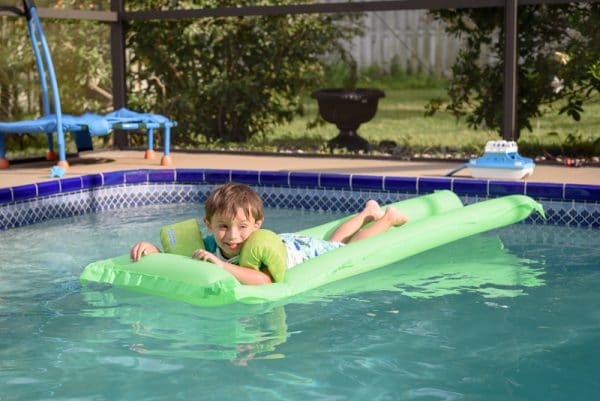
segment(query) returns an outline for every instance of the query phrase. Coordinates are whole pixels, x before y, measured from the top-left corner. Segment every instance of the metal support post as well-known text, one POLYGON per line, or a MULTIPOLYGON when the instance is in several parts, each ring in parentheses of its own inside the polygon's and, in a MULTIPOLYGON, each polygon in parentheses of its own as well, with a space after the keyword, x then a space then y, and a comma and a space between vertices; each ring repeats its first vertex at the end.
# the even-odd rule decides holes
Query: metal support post
POLYGON ((517 39, 517 18, 518 0, 505 0, 505 22, 504 26, 505 30, 504 61, 504 76, 503 107, 502 138, 508 141, 512 141, 516 139, 518 135, 517 114, 516 106, 517 100, 517 70, 518 66, 517 39))
MULTIPOLYGON (((127 96, 125 72, 126 71, 125 58, 125 28, 123 19, 121 17, 124 12, 124 0, 111 0, 111 11, 116 12, 118 16, 117 21, 110 24, 110 41, 112 69, 113 99, 113 106, 115 110, 122 108, 127 106, 127 96)), ((126 131, 118 130, 114 132, 113 141, 114 148, 123 149, 129 147, 129 139, 126 131)))

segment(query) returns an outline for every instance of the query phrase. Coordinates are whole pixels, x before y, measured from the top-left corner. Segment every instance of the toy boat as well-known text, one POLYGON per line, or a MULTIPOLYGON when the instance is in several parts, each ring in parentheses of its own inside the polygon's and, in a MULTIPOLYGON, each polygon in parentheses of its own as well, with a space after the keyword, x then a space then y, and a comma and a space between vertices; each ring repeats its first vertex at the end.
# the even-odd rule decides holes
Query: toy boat
POLYGON ((478 158, 470 159, 466 166, 471 176, 477 178, 507 179, 512 180, 525 178, 533 173, 535 165, 532 159, 520 156, 518 150, 516 142, 503 140, 499 141, 488 141, 486 145, 484 154, 478 158))

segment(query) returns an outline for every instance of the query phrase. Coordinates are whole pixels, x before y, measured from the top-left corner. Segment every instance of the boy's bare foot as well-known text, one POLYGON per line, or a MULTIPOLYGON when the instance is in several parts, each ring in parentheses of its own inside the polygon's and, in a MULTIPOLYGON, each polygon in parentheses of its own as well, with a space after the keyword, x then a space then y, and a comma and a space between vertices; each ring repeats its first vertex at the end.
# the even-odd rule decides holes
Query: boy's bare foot
POLYGON ((391 206, 386 209, 384 216, 384 218, 389 219, 391 225, 396 226, 402 225, 409 221, 409 217, 394 207, 391 206))
POLYGON ((364 211, 368 217, 368 221, 378 220, 384 216, 384 212, 381 208, 377 201, 373 200, 368 200, 365 206, 364 211))

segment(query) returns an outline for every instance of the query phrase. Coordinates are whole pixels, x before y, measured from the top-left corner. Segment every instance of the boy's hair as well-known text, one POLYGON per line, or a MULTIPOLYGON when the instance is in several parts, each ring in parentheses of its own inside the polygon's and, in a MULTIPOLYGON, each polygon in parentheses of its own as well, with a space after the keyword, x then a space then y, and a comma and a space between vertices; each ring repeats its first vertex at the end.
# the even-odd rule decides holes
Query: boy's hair
POLYGON ((209 222, 216 212, 230 218, 237 216, 238 210, 241 209, 244 211, 246 217, 253 217, 255 221, 264 220, 264 215, 263 204, 259 195, 247 185, 238 183, 230 182, 216 188, 209 196, 205 204, 205 217, 209 222))

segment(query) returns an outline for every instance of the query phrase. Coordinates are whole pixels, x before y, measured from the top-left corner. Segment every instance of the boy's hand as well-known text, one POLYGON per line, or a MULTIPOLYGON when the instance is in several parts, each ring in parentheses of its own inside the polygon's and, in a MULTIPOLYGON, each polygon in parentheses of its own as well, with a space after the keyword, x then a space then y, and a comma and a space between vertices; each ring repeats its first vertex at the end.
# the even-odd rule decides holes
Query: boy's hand
POLYGON ((140 242, 132 247, 130 252, 130 256, 133 261, 138 261, 143 256, 153 253, 158 253, 161 251, 157 247, 150 243, 146 242, 140 242))
POLYGON ((217 257, 212 253, 203 249, 198 249, 192 254, 192 258, 196 259, 210 262, 217 265, 223 268, 222 263, 223 261, 217 257))

